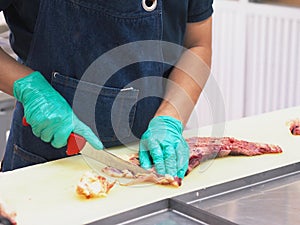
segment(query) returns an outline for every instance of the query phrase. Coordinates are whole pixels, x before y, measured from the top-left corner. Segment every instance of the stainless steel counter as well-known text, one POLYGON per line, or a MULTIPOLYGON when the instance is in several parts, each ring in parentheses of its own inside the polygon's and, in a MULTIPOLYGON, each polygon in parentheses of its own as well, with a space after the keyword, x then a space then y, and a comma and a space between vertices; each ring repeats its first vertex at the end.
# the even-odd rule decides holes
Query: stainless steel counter
POLYGON ((279 224, 283 225, 300 224, 300 162, 286 166, 222 184, 199 190, 154 203, 111 217, 92 223, 93 225, 104 224, 129 224, 133 225, 146 224, 167 224, 174 225, 185 224, 190 225, 199 224, 234 225, 239 224, 250 225, 254 225, 258 224, 263 225, 275 225, 279 224))
POLYGON ((298 171, 273 179, 245 187, 241 187, 241 189, 231 190, 227 193, 195 202, 192 205, 238 224, 257 225, 255 224, 266 225, 275 225, 279 224, 283 225, 300 224, 300 171, 298 171))

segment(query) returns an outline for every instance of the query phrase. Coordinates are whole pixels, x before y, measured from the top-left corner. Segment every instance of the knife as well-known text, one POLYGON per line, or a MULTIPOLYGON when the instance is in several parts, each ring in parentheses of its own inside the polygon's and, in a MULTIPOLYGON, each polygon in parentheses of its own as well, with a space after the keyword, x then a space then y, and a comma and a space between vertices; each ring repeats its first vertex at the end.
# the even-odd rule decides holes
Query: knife
POLYGON ((139 173, 146 174, 152 173, 149 171, 141 167, 124 160, 121 158, 105 150, 94 150, 96 149, 85 147, 87 148, 83 148, 80 152, 83 156, 86 156, 99 162, 110 167, 112 167, 121 170, 129 170, 135 174, 139 173))
MULTIPOLYGON (((129 170, 135 174, 140 173, 148 174, 152 172, 129 162, 124 160, 117 156, 105 150, 96 150, 92 148, 87 148, 89 147, 84 148, 86 142, 85 138, 77 134, 73 133, 71 133, 68 139, 67 143, 67 147, 66 154, 70 156, 75 155, 80 153, 84 156, 86 156, 99 162, 103 164, 117 169, 122 170, 126 169, 129 170)), ((25 117, 23 117, 22 122, 24 126, 30 126, 27 122, 25 117)))

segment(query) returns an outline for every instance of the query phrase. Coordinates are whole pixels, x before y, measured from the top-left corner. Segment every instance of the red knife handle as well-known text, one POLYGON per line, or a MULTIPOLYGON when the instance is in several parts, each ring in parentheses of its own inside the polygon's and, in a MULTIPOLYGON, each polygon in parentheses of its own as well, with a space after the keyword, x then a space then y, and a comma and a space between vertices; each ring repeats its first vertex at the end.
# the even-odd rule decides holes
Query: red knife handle
MULTIPOLYGON (((66 151, 67 155, 73 155, 77 154, 82 150, 86 143, 86 142, 85 138, 77 134, 73 133, 71 133, 68 139, 67 144, 67 149, 66 151)), ((30 124, 28 124, 25 117, 23 117, 22 120, 22 124, 25 126, 30 126, 30 124)))
POLYGON ((23 116, 22 121, 23 126, 30 126, 29 122, 28 124, 25 117, 24 118, 23 116))
POLYGON ((66 151, 67 155, 73 155, 77 154, 82 150, 86 143, 86 142, 85 138, 77 134, 73 133, 71 133, 68 139, 67 149, 66 151))

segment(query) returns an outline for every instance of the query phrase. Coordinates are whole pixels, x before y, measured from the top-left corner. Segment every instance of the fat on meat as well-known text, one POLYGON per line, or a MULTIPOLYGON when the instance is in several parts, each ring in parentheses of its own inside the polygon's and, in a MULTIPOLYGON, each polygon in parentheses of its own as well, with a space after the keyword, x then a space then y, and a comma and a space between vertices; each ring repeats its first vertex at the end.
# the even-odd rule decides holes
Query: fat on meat
POLYGON ((287 124, 289 127, 290 131, 292 135, 300 135, 300 119, 295 119, 288 121, 287 124))
POLYGON ((105 177, 101 176, 98 175, 92 172, 85 172, 81 177, 77 185, 76 186, 76 192, 79 196, 83 196, 88 199, 92 198, 101 197, 105 197, 109 193, 110 189, 114 186, 116 182, 109 182, 105 177))

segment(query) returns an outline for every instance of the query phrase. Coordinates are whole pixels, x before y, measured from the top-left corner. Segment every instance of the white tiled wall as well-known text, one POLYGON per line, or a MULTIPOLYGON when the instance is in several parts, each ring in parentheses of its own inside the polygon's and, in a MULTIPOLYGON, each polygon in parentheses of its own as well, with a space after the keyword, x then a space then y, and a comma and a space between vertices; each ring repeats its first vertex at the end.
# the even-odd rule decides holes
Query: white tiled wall
POLYGON ((5 24, 5 20, 2 12, 0 12, 0 25, 5 24))
MULTIPOLYGON (((1 162, 3 156, 6 143, 7 135, 10 127, 10 123, 12 114, 12 110, 14 103, 14 102, 13 98, 6 95, 0 91, 0 160, 1 162)), ((0 11, 0 44, 1 48, 2 48, 11 55, 14 56, 14 55, 10 48, 8 38, 9 34, 2 11, 1 13, 0 11)))
POLYGON ((10 46, 9 41, 9 31, 7 26, 2 12, 0 12, 0 47, 10 55, 15 58, 16 58, 16 56, 13 52, 10 46))
MULTIPOLYGON (((245 0, 234 1, 224 0, 216 0, 214 4, 213 45, 212 76, 219 87, 219 91, 221 95, 219 99, 219 105, 225 109, 224 115, 219 118, 226 121, 289 107, 300 105, 300 98, 296 95, 300 82, 300 67, 299 63, 300 57, 300 46, 299 42, 300 32, 300 8, 275 5, 252 3, 245 0)), ((187 129, 194 128, 210 124, 214 121, 214 116, 215 110, 211 106, 213 102, 206 101, 205 96, 203 93, 198 103, 187 126, 187 129)))
POLYGON ((6 144, 7 136, 8 132, 10 128, 10 124, 13 110, 15 102, 13 97, 9 96, 5 94, 0 91, 0 161, 1 161, 3 157, 6 144))

